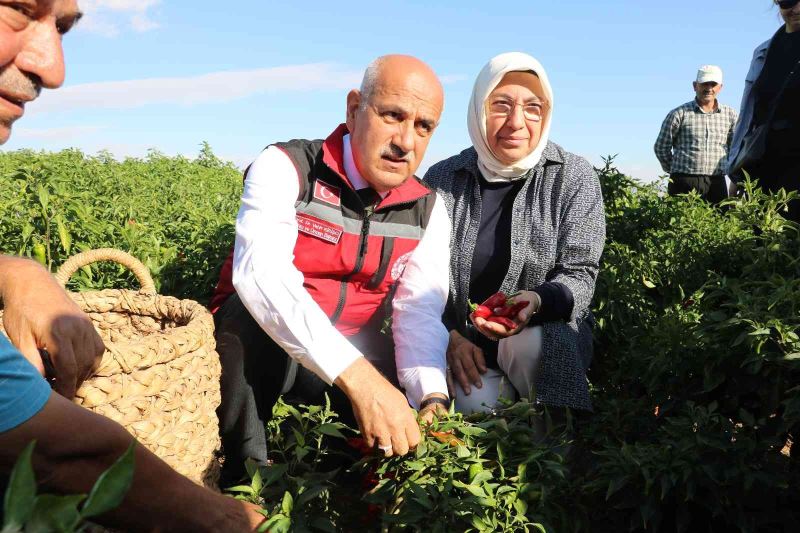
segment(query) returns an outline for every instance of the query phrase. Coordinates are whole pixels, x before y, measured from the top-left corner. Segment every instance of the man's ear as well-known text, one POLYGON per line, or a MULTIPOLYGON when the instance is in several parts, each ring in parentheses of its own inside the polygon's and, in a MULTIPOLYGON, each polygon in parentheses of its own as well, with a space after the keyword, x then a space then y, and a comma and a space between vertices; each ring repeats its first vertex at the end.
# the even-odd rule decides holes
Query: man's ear
POLYGON ((696 91, 697 89, 697 83, 698 82, 694 81, 692 83, 693 90, 696 91))
POLYGON ((346 124, 348 129, 352 134, 354 127, 356 115, 359 110, 361 103, 361 94, 359 90, 353 89, 348 93, 346 103, 346 124))

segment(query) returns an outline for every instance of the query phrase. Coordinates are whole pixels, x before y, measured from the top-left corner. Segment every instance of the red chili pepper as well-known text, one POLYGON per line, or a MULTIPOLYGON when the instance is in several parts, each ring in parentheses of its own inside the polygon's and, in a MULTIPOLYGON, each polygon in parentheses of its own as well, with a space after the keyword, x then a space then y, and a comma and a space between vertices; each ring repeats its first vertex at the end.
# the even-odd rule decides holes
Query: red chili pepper
POLYGON ((511 303, 503 307, 498 307, 494 308, 493 313, 494 316, 503 317, 514 319, 519 312, 526 307, 530 303, 527 301, 520 301, 522 302, 511 303))
POLYGON ((505 306, 507 300, 507 296, 504 292, 500 291, 491 296, 485 300, 482 304, 483 305, 490 309, 497 307, 501 307, 505 306))
POLYGON ((516 329, 519 326, 509 318, 493 315, 486 319, 491 322, 494 322, 503 326, 510 330, 516 329))
POLYGON ((473 318, 478 317, 486 319, 493 314, 491 309, 483 305, 479 305, 473 310, 472 314, 473 318))
POLYGON ((359 437, 352 437, 347 439, 347 444, 351 447, 359 451, 363 456, 369 455, 375 450, 371 447, 367 446, 363 438, 359 437))
POLYGON ((507 308, 506 314, 502 316, 505 316, 514 319, 522 309, 523 311, 531 302, 523 300, 515 303, 507 308))

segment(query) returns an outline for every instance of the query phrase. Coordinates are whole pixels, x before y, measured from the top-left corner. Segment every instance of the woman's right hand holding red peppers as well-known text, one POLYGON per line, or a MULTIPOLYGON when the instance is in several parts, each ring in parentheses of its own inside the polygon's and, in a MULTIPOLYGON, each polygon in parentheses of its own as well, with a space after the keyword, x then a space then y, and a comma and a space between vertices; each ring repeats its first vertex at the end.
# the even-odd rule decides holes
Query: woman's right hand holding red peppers
POLYGON ((541 304, 541 299, 538 294, 532 291, 520 291, 514 295, 508 296, 501 291, 491 296, 480 305, 471 304, 470 318, 477 329, 488 338, 496 340, 514 335, 527 325, 532 315, 539 311, 541 304))

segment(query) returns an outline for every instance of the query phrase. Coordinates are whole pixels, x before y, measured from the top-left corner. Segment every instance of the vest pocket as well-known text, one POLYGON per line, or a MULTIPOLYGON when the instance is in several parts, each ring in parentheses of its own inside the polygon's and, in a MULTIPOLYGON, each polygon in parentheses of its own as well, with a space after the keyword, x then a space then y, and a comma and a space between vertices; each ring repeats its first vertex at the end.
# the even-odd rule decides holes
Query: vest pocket
POLYGON ((384 237, 382 245, 380 261, 378 268, 366 285, 366 288, 370 290, 375 290, 379 287, 386 275, 393 252, 394 244, 394 237, 384 237))

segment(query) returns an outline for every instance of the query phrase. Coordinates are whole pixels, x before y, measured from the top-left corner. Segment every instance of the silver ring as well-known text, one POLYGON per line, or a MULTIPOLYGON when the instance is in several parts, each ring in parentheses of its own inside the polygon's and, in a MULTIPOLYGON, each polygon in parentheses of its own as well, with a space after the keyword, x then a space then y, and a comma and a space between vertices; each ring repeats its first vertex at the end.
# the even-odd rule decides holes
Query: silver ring
POLYGON ((379 444, 378 448, 386 454, 390 453, 392 450, 392 446, 390 445, 380 446, 379 444))

